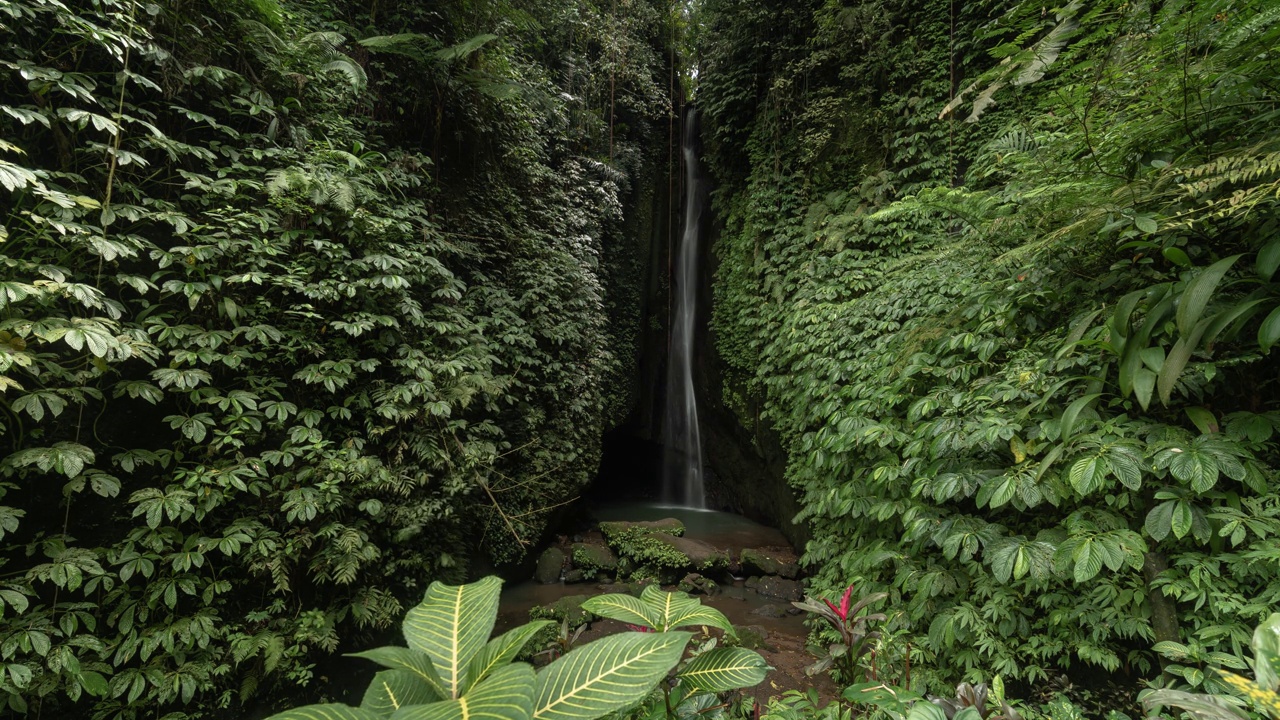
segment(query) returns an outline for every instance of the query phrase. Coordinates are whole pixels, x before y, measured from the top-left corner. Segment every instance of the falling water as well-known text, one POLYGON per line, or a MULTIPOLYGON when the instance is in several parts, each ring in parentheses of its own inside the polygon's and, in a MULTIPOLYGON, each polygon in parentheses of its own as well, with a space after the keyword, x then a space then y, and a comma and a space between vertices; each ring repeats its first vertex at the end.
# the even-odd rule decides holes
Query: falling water
POLYGON ((674 254, 672 327, 668 363, 666 419, 663 436, 667 457, 665 464, 663 502, 695 508, 705 508, 701 443, 692 367, 701 217, 704 203, 704 196, 696 151, 697 129, 697 112, 691 107, 685 114, 682 138, 682 148, 685 172, 684 228, 680 243, 674 254))

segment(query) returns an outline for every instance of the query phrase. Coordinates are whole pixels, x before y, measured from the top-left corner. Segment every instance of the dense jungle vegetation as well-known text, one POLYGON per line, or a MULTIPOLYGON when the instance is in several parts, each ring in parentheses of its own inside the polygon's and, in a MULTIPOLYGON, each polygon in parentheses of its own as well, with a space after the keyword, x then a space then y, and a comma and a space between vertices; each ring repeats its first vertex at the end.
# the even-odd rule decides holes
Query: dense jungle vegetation
POLYGON ((0 254, 0 564, 0 706, 33 717, 155 718, 240 717, 325 688, 322 660, 339 649, 359 649, 399 622, 433 579, 462 581, 487 566, 518 561, 542 535, 550 510, 574 497, 597 470, 602 432, 623 417, 635 392, 636 265, 644 260, 622 211, 638 208, 667 158, 671 93, 670 36, 680 19, 665 3, 634 0, 379 2, 62 0, 0 0, 0 254))
POLYGON ((877 658, 880 674, 939 691, 961 679, 1016 679, 1027 695, 1075 685, 1092 690, 1094 707, 1108 685, 1131 692, 1147 680, 1197 688, 1222 686, 1206 666, 1241 667, 1254 626, 1280 603, 1279 388, 1280 223, 1280 4, 1245 0, 1060 2, 880 0, 807 2, 706 0, 699 30, 699 104, 706 115, 709 160, 720 183, 714 328, 732 376, 723 391, 747 427, 773 427, 789 454, 788 476, 815 538, 806 549, 813 588, 833 598, 852 580, 860 593, 889 592, 891 610, 877 658))
POLYGON ((1253 633, 1280 605, 1280 4, 1267 0, 525 0, 0 0, 0 716, 118 720, 255 717, 334 696, 344 680, 337 654, 356 651, 431 685, 403 709, 387 683, 377 706, 286 717, 468 719, 472 700, 493 720, 643 718, 1018 720, 1003 704, 1005 687, 1027 717, 1136 716, 1142 687, 1250 696, 1252 717, 1280 716, 1280 617, 1253 633), (651 268, 666 264, 653 227, 669 221, 678 110, 690 92, 702 113, 704 157, 716 184, 711 326, 724 399, 761 447, 780 442, 811 540, 803 550, 814 636, 838 681, 957 696, 956 682, 989 682, 996 702, 980 711, 845 698, 822 709, 806 697, 760 704, 715 694, 759 682, 767 668, 721 615, 680 594, 608 595, 587 602, 636 631, 596 641, 537 672, 516 657, 545 622, 490 638, 500 582, 483 576, 520 567, 599 469, 602 435, 636 412, 651 268), (572 710, 575 676, 659 650, 620 694, 572 710))

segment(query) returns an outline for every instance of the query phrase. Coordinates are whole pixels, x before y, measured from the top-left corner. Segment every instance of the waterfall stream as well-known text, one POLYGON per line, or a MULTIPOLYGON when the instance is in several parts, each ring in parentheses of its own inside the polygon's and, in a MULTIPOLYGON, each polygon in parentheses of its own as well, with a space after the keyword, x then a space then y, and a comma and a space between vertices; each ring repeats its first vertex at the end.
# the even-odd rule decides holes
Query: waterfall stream
POLYGON ((685 113, 682 137, 682 150, 685 172, 684 226, 679 244, 673 253, 671 335, 668 359, 666 405, 663 439, 666 452, 664 467, 663 502, 693 508, 705 508, 702 457, 697 407, 693 379, 693 353, 701 220, 705 201, 697 151, 697 109, 689 108, 685 113))

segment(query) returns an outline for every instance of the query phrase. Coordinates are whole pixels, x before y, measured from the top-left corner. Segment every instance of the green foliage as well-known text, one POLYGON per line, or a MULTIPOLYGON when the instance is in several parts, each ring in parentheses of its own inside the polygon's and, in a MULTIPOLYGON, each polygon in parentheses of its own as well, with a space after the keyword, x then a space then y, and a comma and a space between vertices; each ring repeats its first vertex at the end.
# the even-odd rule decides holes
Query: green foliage
MULTIPOLYGON (((921 680, 935 691, 994 672, 1029 683, 1094 668, 1130 684, 1157 671, 1156 642, 1175 641, 1207 654, 1235 654, 1280 597, 1272 549, 1276 535, 1277 383, 1277 151, 1274 41, 1280 37, 1280 17, 1267 3, 1067 3, 1052 12, 1034 3, 932 3, 903 0, 832 3, 707 1, 699 89, 723 222, 713 319, 720 353, 729 367, 723 395, 748 428, 773 427, 789 455, 787 477, 800 495, 813 536, 803 559, 818 571, 812 587, 825 594, 853 580, 867 591, 887 591, 893 612, 884 629, 910 651, 921 680), (966 123, 949 111, 981 98, 980 120, 966 123)), ((1188 686, 1204 682, 1193 663, 1169 667, 1188 686)))
POLYGON ((873 707, 894 720, 1020 720, 1022 716, 1006 700, 1002 680, 997 675, 991 689, 984 683, 973 685, 962 683, 956 687, 954 697, 923 696, 905 689, 876 682, 861 683, 848 687, 842 695, 844 699, 856 705, 864 704, 873 707))
MULTIPOLYGON (((1144 691, 1139 699, 1149 711, 1165 706, 1172 706, 1182 710, 1195 720, 1236 720, 1249 717, 1239 706, 1246 703, 1261 715, 1272 718, 1280 717, 1280 620, 1280 614, 1273 614, 1255 629, 1252 640, 1253 660, 1251 668, 1255 677, 1251 680, 1219 667, 1213 668, 1212 674, 1217 683, 1211 693, 1193 693, 1175 689, 1165 688, 1144 691)), ((1163 651, 1185 661, 1190 649, 1168 642, 1163 651)), ((1229 656, 1209 658, 1215 664, 1240 669, 1244 664, 1237 658, 1229 656)))
POLYGON ((551 508, 574 497, 596 470, 601 431, 625 412, 603 402, 632 347, 607 332, 608 276, 633 250, 621 240, 624 203, 662 155, 640 146, 664 124, 659 28, 639 28, 654 8, 631 2, 615 14, 626 56, 574 35, 590 3, 562 3, 530 24, 540 5, 386 2, 377 6, 263 0, 154 4, 117 0, 72 6, 52 0, 17 0, 0 6, 0 371, 0 637, 0 697, 14 713, 103 718, 226 716, 299 692, 321 692, 318 663, 354 637, 388 628, 425 579, 465 577, 469 556, 515 561, 542 531, 551 508), (615 86, 625 105, 611 139, 600 68, 624 61, 615 86), (577 69, 597 78, 585 89, 557 54, 571 45, 577 69), (422 55, 390 52, 401 32, 421 40, 422 55))
MULTIPOLYGON (((649 622, 638 627, 645 632, 628 632, 606 637, 569 651, 536 673, 530 665, 511 661, 545 623, 535 622, 515 629, 481 647, 495 624, 501 580, 491 576, 477 583, 452 587, 433 582, 422 603, 410 610, 402 626, 409 648, 384 648, 359 654, 388 668, 374 678, 359 709, 338 705, 314 705, 273 715, 272 720, 312 717, 443 719, 462 720, 474 716, 503 720, 589 720, 632 707, 647 697, 681 658, 692 634, 674 629, 703 622, 732 632, 723 615, 682 594, 667 594, 648 587, 643 601, 627 596, 603 596, 590 608, 615 619, 632 620, 630 611, 620 612, 617 597, 633 601, 649 622)), ((676 702, 672 704, 669 685, 662 686, 669 717, 675 718, 682 703, 695 705, 714 693, 759 684, 768 668, 758 653, 745 649, 704 647, 676 673, 676 702)))

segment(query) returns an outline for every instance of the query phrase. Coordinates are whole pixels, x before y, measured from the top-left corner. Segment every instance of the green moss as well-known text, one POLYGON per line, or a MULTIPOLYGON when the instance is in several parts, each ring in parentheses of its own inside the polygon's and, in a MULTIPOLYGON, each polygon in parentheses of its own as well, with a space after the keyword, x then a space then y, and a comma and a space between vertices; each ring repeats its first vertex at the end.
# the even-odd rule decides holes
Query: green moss
POLYGON ((564 597, 548 605, 541 605, 530 608, 529 615, 531 620, 543 619, 552 620, 558 623, 567 620, 571 627, 576 627, 596 619, 595 615, 583 609, 582 604, 591 596, 583 594, 564 597))
POLYGON ((578 543, 572 547, 572 562, 575 567, 589 573, 593 578, 599 570, 615 571, 618 567, 618 559, 610 549, 603 546, 578 543))

